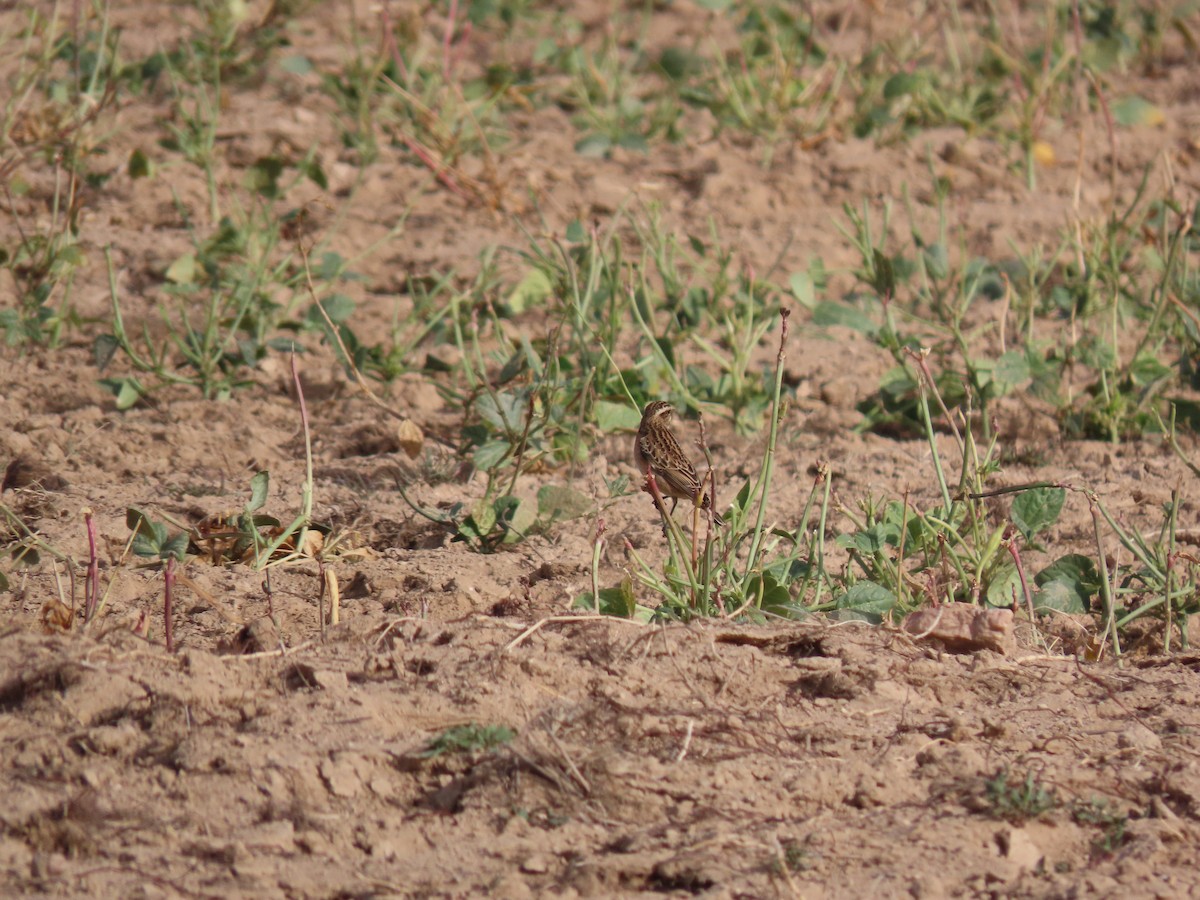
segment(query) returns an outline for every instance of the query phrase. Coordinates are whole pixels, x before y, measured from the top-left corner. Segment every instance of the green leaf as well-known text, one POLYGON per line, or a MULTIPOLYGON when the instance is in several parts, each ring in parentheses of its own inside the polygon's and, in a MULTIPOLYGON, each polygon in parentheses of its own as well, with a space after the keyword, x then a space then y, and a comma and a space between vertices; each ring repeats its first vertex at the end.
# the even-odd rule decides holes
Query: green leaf
POLYGON ((173 283, 182 285, 194 283, 196 268, 196 260, 194 254, 188 253, 176 259, 168 268, 165 273, 165 279, 173 283))
POLYGON ((187 548, 189 544, 189 536, 184 532, 180 532, 160 545, 159 558, 164 560, 169 557, 174 556, 178 562, 182 563, 185 559, 187 548))
POLYGON ((914 93, 921 86, 923 79, 919 76, 914 74, 901 72, 890 77, 885 84, 883 90, 884 99, 891 100, 914 93))
POLYGON ((554 522, 578 518, 592 511, 593 505, 590 497, 570 487, 555 485, 546 485, 539 489, 537 497, 538 516, 548 524, 554 522))
POLYGON ((260 157, 247 171, 245 181, 247 187, 264 197, 273 199, 279 197, 280 193, 278 182, 284 168, 284 162, 278 157, 260 157))
POLYGON ((497 518, 505 524, 503 543, 510 544, 515 543, 528 537, 537 522, 537 513, 534 503, 528 500, 511 497, 505 497, 497 501, 497 518), (504 511, 504 515, 500 515, 500 504, 511 500, 504 511))
POLYGON ((1055 610, 1071 613, 1087 613, 1090 599, 1099 589, 1099 576, 1092 559, 1079 554, 1069 554, 1052 563, 1035 576, 1035 582, 1041 589, 1034 594, 1034 609, 1055 610))
POLYGON ((119 348, 120 344, 116 337, 110 334, 100 334, 93 340, 93 360, 97 368, 102 372, 108 365, 119 348))
POLYGON ((607 156, 612 146, 612 141, 606 136, 599 134, 590 134, 577 141, 575 145, 576 152, 585 157, 594 158, 602 158, 607 156))
POLYGON ((1063 507, 1066 493, 1064 489, 1056 487, 1041 487, 1022 492, 1014 499, 1011 510, 1011 518, 1027 540, 1039 532, 1053 524, 1057 521, 1063 507))
POLYGON ((493 429, 502 433, 519 432, 525 423, 530 395, 527 390, 510 390, 482 396, 476 403, 476 410, 480 417, 493 429))
POLYGON ((320 162, 316 157, 304 161, 300 166, 300 169, 309 180, 323 190, 328 190, 328 179, 320 162))
POLYGON ((470 518, 479 536, 487 536, 492 530, 496 522, 496 511, 494 505, 485 501, 481 501, 473 508, 470 518))
POLYGON ((141 178, 148 177, 153 174, 152 164, 144 152, 139 148, 132 151, 130 155, 127 167, 127 171, 130 177, 135 180, 141 178))
POLYGON ((548 275, 541 269, 535 268, 530 270, 518 284, 508 297, 507 303, 514 314, 519 314, 542 302, 553 294, 553 286, 548 275))
POLYGON ((837 538, 838 545, 848 548, 853 548, 864 554, 871 555, 881 551, 889 544, 898 545, 899 541, 899 529, 896 525, 888 523, 879 523, 869 528, 851 535, 842 535, 837 538))
POLYGON ((1149 352, 1143 351, 1137 355, 1130 365, 1129 373, 1134 385, 1138 387, 1145 387, 1170 377, 1174 374, 1172 369, 1165 365, 1149 352))
POLYGON ((111 379, 100 379, 99 384, 111 392, 116 398, 116 408, 121 411, 127 410, 137 403, 143 392, 140 384, 136 378, 130 377, 111 379))
POLYGON ((588 234, 586 229, 582 223, 578 220, 572 220, 567 226, 565 234, 566 240, 571 243, 582 243, 587 240, 588 234))
POLYGON ((1022 588, 1018 571, 1015 565, 1011 563, 1005 563, 997 568, 988 585, 986 595, 987 602, 991 606, 1001 608, 1010 608, 1015 598, 1018 604, 1024 606, 1024 593, 1022 588))
POLYGON ((600 400, 595 403, 593 410, 598 428, 605 433, 636 430, 640 424, 641 416, 640 412, 624 403, 615 403, 610 401, 600 400))
MULTIPOLYGON (((655 611, 636 603, 631 580, 627 575, 617 587, 601 588, 598 607, 601 614, 626 618, 633 618, 643 622, 650 622, 655 611)), ((592 592, 586 592, 579 595, 572 604, 574 609, 593 610, 598 608, 592 592)))
POLYGON ((874 337, 878 332, 878 327, 862 310, 846 304, 830 301, 823 301, 815 306, 813 310, 812 321, 814 325, 826 327, 837 326, 850 328, 870 337, 874 337))
POLYGON ((789 288, 799 303, 809 310, 813 309, 815 305, 815 283, 812 275, 807 272, 798 272, 792 274, 789 279, 789 288))
POLYGON ((857 619, 868 621, 877 624, 882 621, 882 616, 896 605, 897 599, 891 591, 880 585, 868 581, 864 581, 856 584, 836 600, 837 613, 834 617, 842 620, 857 619))
POLYGON ((464 725, 454 726, 432 740, 420 755, 424 758, 434 758, 446 753, 464 753, 491 750, 498 746, 508 743, 514 738, 516 733, 505 725, 480 725, 472 722, 464 725))
POLYGON ((1165 123, 1166 119, 1164 112, 1161 108, 1137 95, 1133 95, 1116 100, 1112 105, 1113 118, 1121 125, 1125 127, 1146 126, 1159 126, 1165 123))
POLYGON ((1028 359, 1024 351, 1010 350, 1001 355, 996 361, 991 375, 995 380, 1008 388, 1019 386, 1032 378, 1028 359))
POLYGON ((926 270, 930 277, 936 280, 942 280, 947 277, 949 270, 948 254, 944 244, 937 242, 924 248, 922 255, 926 270))
POLYGON ((478 470, 487 473, 495 469, 509 454, 512 450, 512 446, 509 442, 501 440, 487 441, 475 449, 473 456, 473 463, 478 470))
POLYGON ((895 292, 896 278, 893 261, 876 248, 873 252, 873 260, 874 276, 872 284, 878 294, 883 297, 892 297, 895 292))
POLYGON ((336 325, 344 324, 352 315, 355 309, 355 302, 347 296, 339 293, 335 293, 319 301, 319 304, 313 304, 306 314, 306 318, 312 325, 329 327, 321 313, 322 308, 331 321, 336 325))
POLYGON ((281 58, 279 62, 280 68, 284 71, 296 75, 305 75, 313 71, 313 64, 306 56, 298 54, 293 54, 281 58))
POLYGON ((269 485, 269 472, 264 470, 256 473, 252 478, 250 483, 251 491, 251 497, 245 507, 245 512, 250 515, 264 506, 268 495, 269 485))
POLYGON ((168 542, 166 525, 143 518, 131 544, 131 548, 135 555, 148 558, 160 558, 163 548, 168 542))

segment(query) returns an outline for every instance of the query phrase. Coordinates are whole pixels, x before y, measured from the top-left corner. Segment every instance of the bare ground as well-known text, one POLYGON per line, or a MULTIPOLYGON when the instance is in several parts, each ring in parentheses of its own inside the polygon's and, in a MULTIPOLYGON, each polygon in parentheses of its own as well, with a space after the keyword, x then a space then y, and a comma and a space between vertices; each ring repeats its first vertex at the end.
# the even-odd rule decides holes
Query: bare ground
MULTIPOLYGON (((328 353, 306 357, 303 376, 314 436, 315 517, 346 536, 347 551, 333 563, 343 589, 340 625, 319 623, 316 563, 260 571, 189 561, 177 593, 176 654, 163 650, 162 571, 128 562, 126 508, 146 508, 190 522, 241 508, 253 473, 271 471, 273 512, 298 509, 305 465, 300 420, 286 365, 274 360, 228 402, 208 402, 181 388, 121 414, 97 383, 87 332, 56 352, 3 352, 0 377, 0 464, 19 457, 56 476, 3 496, 48 543, 76 561, 88 559, 83 509, 95 513, 106 605, 91 627, 45 634, 62 567, 10 568, 0 646, 0 891, 7 895, 186 896, 829 896, 1177 897, 1200 892, 1193 852, 1200 834, 1200 679, 1196 654, 1135 652, 1123 666, 1076 662, 1095 623, 1067 619, 1035 632, 1022 623, 1016 653, 942 654, 887 627, 817 621, 767 627, 718 622, 657 627, 571 616, 570 602, 588 587, 594 520, 579 519, 493 555, 475 554, 398 498, 397 479, 430 508, 482 495, 480 475, 435 484, 404 454, 394 426, 351 387, 328 353), (429 754, 430 741, 465 724, 508 727, 516 736, 491 748, 429 754), (1022 815, 997 803, 1026 787, 1054 795, 1046 811, 1022 815)), ((1181 194, 1197 191, 1197 70, 1181 63, 1125 84, 1164 109, 1162 126, 1122 131, 1115 182, 1102 119, 1045 128, 1060 164, 1041 168, 1037 193, 1025 191, 1004 148, 948 130, 884 148, 834 132, 812 145, 781 146, 768 170, 757 149, 697 117, 690 144, 582 160, 566 113, 554 107, 524 113, 501 160, 499 208, 454 194, 401 147, 361 174, 340 146, 315 85, 277 72, 224 98, 221 155, 232 184, 248 162, 281 146, 321 148, 332 197, 365 196, 340 224, 336 247, 348 256, 409 215, 401 236, 361 262, 363 333, 384 336, 407 275, 473 267, 487 244, 522 245, 518 223, 539 216, 550 233, 657 202, 666 228, 705 234, 709 218, 742 265, 787 273, 820 256, 830 269, 851 264, 840 205, 913 187, 919 216, 930 216, 927 164, 953 182, 953 209, 971 252, 997 257, 1054 237, 1074 219, 1091 226, 1135 191, 1144 164, 1181 194)), ((878 350, 850 333, 809 328, 798 312, 788 365, 797 387, 785 424, 772 516, 795 529, 818 461, 831 462, 837 496, 849 506, 869 494, 934 501, 927 445, 853 433, 857 404, 887 368, 878 350)), ((86 204, 81 236, 90 260, 75 289, 81 314, 100 318, 109 308, 101 248, 111 243, 130 318, 151 318, 165 266, 190 246, 171 189, 204 213, 203 183, 186 169, 134 182, 123 163, 167 111, 163 95, 122 108, 111 140, 112 178, 86 204)), ((1002 473, 1007 483, 1065 479, 1092 488, 1126 526, 1154 530, 1173 487, 1194 516, 1188 472, 1157 442, 1063 442, 1049 409, 1018 396, 999 407, 1000 431, 1014 461, 1002 473)), ((645 496, 608 501, 604 479, 631 473, 626 434, 600 436, 580 469, 521 476, 518 492, 567 481, 604 504, 606 584, 627 569, 622 538, 652 557, 664 550, 645 496)), ((406 375, 386 397, 430 433, 451 433, 454 417, 428 378, 406 375)), ((182 24, 175 10, 153 7, 123 22, 129 44, 150 51, 182 24)), ((732 483, 762 444, 710 422, 714 461, 732 483)), ((308 14, 289 35, 295 47, 330 67, 341 63, 324 29, 348 26, 308 14)), ((1096 552, 1086 504, 1075 494, 1047 544, 1096 552)), ((882 25, 864 7, 839 22, 834 45, 853 56, 882 25)), ((695 33, 694 12, 674 4, 654 16, 663 37, 695 33)), ((35 179, 16 212, 45 216, 50 185, 35 179)), ((468 46, 480 65, 497 50, 479 33, 468 46)), ((541 337, 546 327, 531 315, 520 326, 541 337)), ((316 228, 334 220, 315 203, 316 228)))

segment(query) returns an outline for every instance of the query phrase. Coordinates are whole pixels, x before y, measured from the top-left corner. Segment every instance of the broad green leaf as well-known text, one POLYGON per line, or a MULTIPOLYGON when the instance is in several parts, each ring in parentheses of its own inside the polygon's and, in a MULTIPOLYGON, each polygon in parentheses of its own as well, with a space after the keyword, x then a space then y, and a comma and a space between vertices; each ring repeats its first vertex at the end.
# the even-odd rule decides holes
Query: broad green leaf
POLYGON ((246 513, 252 513, 262 508, 266 501, 269 488, 269 472, 264 470, 256 473, 251 480, 251 497, 245 507, 246 513))
POLYGON ((624 403, 615 403, 610 401, 600 400, 595 403, 593 410, 598 428, 603 432, 607 433, 619 431, 632 431, 638 428, 641 418, 641 413, 637 410, 624 403))
POLYGON ((813 309, 815 304, 815 285, 813 277, 807 272, 798 272, 791 275, 789 281, 790 290, 800 304, 809 310, 813 309))
POLYGON ((484 421, 496 431, 505 432, 516 432, 521 429, 525 421, 528 410, 529 393, 524 390, 517 390, 485 395, 478 400, 475 406, 477 412, 484 421))
POLYGON ((246 171, 245 182, 247 187, 264 197, 271 198, 277 198, 280 193, 278 182, 284 168, 284 163, 279 157, 261 157, 246 171))
POLYGON ((512 446, 508 441, 494 440, 485 443, 476 448, 473 454, 473 461, 476 468, 485 473, 493 470, 505 459, 512 450, 512 446))
POLYGON ((571 243, 581 243, 587 240, 588 234, 586 229, 582 223, 578 220, 572 220, 567 226, 565 234, 566 240, 571 243))
POLYGON ((137 179, 150 176, 153 172, 152 164, 144 152, 139 148, 133 150, 130 155, 127 168, 129 176, 133 179, 137 179))
POLYGON ((174 556, 178 562, 182 563, 185 558, 187 549, 189 542, 189 537, 185 532, 181 532, 161 544, 159 552, 159 558, 166 560, 169 556, 174 556))
POLYGON ((1074 614, 1082 614, 1087 612, 1089 595, 1080 590, 1078 583, 1066 580, 1050 581, 1033 594, 1033 603, 1035 612, 1046 611, 1056 611, 1074 614))
POLYGON ((535 306, 541 305, 553 292, 553 286, 548 276, 542 269, 534 268, 525 275, 508 297, 507 303, 514 314, 522 313, 535 306))
POLYGON ((1031 375, 1029 363, 1026 355, 1023 351, 1015 350, 1010 350, 1001 355, 996 361, 991 376, 1007 388, 1015 387, 1021 385, 1030 379, 1031 375))
POLYGON ((1146 126, 1159 126, 1165 123, 1166 117, 1161 108, 1137 95, 1133 95, 1116 100, 1112 105, 1113 118, 1121 125, 1125 127, 1146 126))
POLYGON ((165 278, 175 284, 190 284, 194 281, 196 270, 196 260, 194 254, 188 253, 176 259, 166 270, 165 278))
POLYGON ((886 523, 879 523, 869 528, 852 534, 840 535, 837 539, 838 545, 848 549, 853 548, 864 554, 872 555, 883 550, 889 543, 894 545, 899 543, 899 527, 886 523))
POLYGON ((306 56, 298 54, 294 54, 280 58, 279 65, 283 71, 296 75, 306 75, 313 70, 313 64, 306 56))
POLYGON ((830 301, 824 301, 817 304, 813 310, 812 321, 814 325, 826 327, 835 326, 847 327, 871 337, 875 336, 878 332, 878 327, 865 313, 854 307, 841 303, 830 301))
POLYGON ((1170 377, 1174 374, 1172 369, 1165 365, 1161 361, 1151 354, 1143 351, 1137 355, 1130 365, 1130 376, 1134 384, 1138 387, 1145 387, 1159 381, 1170 377))
POLYGON ((509 498, 503 498, 517 500, 516 504, 507 510, 504 519, 506 526, 503 542, 507 544, 515 543, 528 537, 537 520, 537 511, 534 503, 527 499, 509 498))
POLYGON ((555 485, 546 485, 539 489, 537 496, 537 504, 538 516, 547 523, 577 518, 589 513, 593 507, 592 500, 586 495, 570 487, 555 485))
POLYGON ((874 276, 872 285, 881 297, 891 297, 895 294, 896 276, 893 261, 879 250, 875 248, 873 255, 874 276))
POLYGON ((329 327, 321 313, 322 308, 332 322, 336 325, 344 324, 352 315, 355 309, 355 302, 349 297, 339 293, 335 293, 310 306, 306 316, 307 320, 314 325, 329 327))
POLYGON ((136 404, 142 395, 142 390, 140 384, 136 378, 126 377, 113 379, 100 379, 99 383, 113 394, 116 399, 115 407, 120 411, 127 410, 136 404))
POLYGON ((914 93, 921 85, 923 81, 921 76, 909 73, 901 72, 890 77, 884 84, 883 95, 885 99, 890 100, 914 93))
POLYGON ((1019 605, 1024 606, 1024 594, 1020 581, 1020 577, 1015 565, 1011 563, 1007 563, 1000 566, 993 575, 987 587, 986 598, 989 605, 994 607, 1005 608, 1010 608, 1015 600, 1019 605))
POLYGON ((589 134, 575 143, 575 150, 582 156, 592 158, 602 158, 608 154, 612 146, 612 141, 606 136, 599 134, 589 134))
POLYGON ((865 581, 857 583, 836 600, 837 611, 833 617, 844 620, 859 619, 878 624, 882 619, 883 614, 891 610, 897 602, 895 595, 888 589, 872 582, 865 581))
POLYGON ((1087 612, 1090 598, 1099 590, 1099 575, 1091 558, 1078 554, 1069 554, 1053 562, 1035 576, 1035 583, 1041 588, 1034 596, 1034 607, 1077 613, 1087 612))
POLYGON ((470 517, 479 536, 485 536, 490 533, 496 522, 496 514, 494 506, 490 503, 481 500, 474 508, 470 517))
MULTIPOLYGON (((598 607, 601 614, 635 619, 642 622, 648 622, 654 617, 654 610, 637 604, 630 577, 625 577, 616 588, 601 588, 598 607)), ((579 595, 573 603, 574 609, 595 610, 597 606, 593 593, 589 591, 579 595)))
POLYGON ((1065 490, 1057 487, 1041 487, 1022 492, 1014 499, 1011 510, 1011 517, 1014 523, 1027 539, 1053 524, 1057 521, 1063 507, 1065 498, 1065 490))
POLYGON ((102 372, 112 359, 120 345, 116 337, 110 334, 100 334, 93 340, 93 360, 97 368, 102 372))
POLYGON ((926 270, 931 277, 936 280, 941 280, 946 278, 949 271, 949 264, 947 251, 944 244, 938 242, 925 247, 922 252, 923 259, 926 270))

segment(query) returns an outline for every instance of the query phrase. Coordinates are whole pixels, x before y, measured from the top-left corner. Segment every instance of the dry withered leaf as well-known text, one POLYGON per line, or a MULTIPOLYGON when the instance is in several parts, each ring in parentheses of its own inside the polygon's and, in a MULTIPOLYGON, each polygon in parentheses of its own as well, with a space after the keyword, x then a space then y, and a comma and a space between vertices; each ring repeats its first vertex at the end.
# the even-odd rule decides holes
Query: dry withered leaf
POLYGON ((424 436, 421 428, 409 419, 404 419, 398 427, 397 434, 398 443, 410 459, 415 459, 420 455, 424 442, 424 436))
POLYGON ((74 617, 74 609, 57 599, 52 597, 43 604, 40 615, 42 627, 47 633, 66 632, 71 629, 74 617))

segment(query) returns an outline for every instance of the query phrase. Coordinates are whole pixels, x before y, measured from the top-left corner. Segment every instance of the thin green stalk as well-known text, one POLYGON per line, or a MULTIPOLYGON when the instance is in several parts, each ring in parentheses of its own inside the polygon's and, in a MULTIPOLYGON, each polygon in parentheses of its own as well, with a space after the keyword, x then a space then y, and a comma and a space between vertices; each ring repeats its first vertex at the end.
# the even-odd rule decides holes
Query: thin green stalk
POLYGON ((783 413, 781 402, 783 376, 789 327, 790 310, 784 307, 780 312, 781 331, 776 366, 769 432, 762 470, 750 496, 757 498, 757 509, 754 529, 745 569, 747 576, 756 570, 763 537, 766 514, 766 502, 772 480, 779 426, 783 413))

